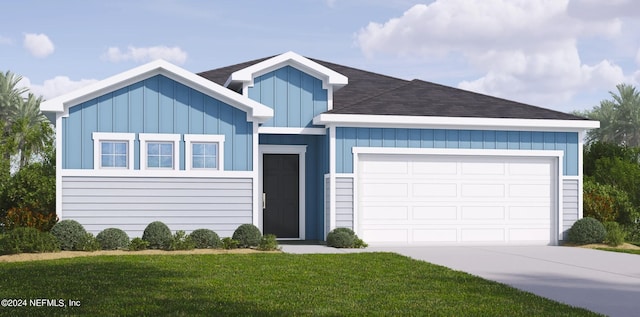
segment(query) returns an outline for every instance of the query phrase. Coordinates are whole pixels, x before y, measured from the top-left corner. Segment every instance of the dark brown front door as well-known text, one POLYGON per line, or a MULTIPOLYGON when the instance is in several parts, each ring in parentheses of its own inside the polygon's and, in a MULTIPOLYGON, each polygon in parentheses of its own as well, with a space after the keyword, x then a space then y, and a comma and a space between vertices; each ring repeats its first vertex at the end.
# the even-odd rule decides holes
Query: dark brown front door
POLYGON ((263 215, 263 228, 265 234, 274 234, 278 238, 299 238, 299 154, 264 154, 263 159, 263 189, 265 200, 263 215))

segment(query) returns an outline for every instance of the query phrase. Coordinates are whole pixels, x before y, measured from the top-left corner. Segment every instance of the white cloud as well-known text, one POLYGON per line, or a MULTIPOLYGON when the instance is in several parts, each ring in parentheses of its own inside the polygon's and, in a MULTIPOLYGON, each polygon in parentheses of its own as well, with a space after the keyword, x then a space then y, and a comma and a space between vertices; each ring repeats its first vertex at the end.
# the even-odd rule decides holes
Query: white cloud
POLYGON ((57 76, 53 78, 46 80, 40 85, 31 83, 28 77, 23 77, 22 81, 21 81, 18 86, 30 88, 30 92, 38 96, 41 96, 45 99, 50 99, 58 96, 97 82, 99 80, 93 79, 83 79, 76 81, 71 80, 68 76, 57 76))
POLYGON ((638 51, 637 51, 635 60, 638 66, 639 65, 640 67, 640 48, 638 48, 638 51))
POLYGON ((38 58, 43 58, 53 53, 55 49, 54 45, 47 35, 41 34, 27 33, 24 37, 24 47, 34 56, 38 58))
POLYGON ((163 59, 173 63, 182 64, 187 60, 187 53, 179 47, 156 46, 150 47, 139 47, 129 46, 126 51, 122 51, 117 47, 110 47, 102 57, 106 60, 113 62, 131 61, 140 62, 146 62, 158 59, 163 59))
MULTIPOLYGON (((440 60, 446 63, 451 56, 462 56, 474 70, 483 73, 479 78, 464 80, 458 84, 462 88, 544 106, 564 104, 580 90, 607 89, 625 80, 622 68, 607 60, 601 60, 589 65, 582 62, 576 43, 582 37, 603 36, 607 38, 618 36, 622 29, 622 21, 613 14, 624 9, 637 11, 640 6, 631 6, 629 0, 617 0, 604 3, 600 1, 586 0, 572 1, 571 8, 573 15, 569 14, 569 0, 482 0, 437 0, 428 5, 415 5, 404 13, 401 17, 393 18, 384 23, 371 22, 356 34, 356 42, 366 56, 385 55, 422 58, 429 61, 440 60), (608 14, 597 19, 588 18, 586 9, 597 5, 604 5, 608 14)), ((640 64, 640 50, 636 59, 640 64)))

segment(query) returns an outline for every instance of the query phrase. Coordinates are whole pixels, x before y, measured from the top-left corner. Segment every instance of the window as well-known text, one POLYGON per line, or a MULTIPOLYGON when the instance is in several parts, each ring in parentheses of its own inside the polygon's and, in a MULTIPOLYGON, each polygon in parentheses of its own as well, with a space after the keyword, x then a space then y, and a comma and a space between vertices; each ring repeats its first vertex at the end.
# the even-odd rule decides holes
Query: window
POLYGON ((140 133, 139 135, 141 154, 140 169, 167 169, 178 170, 180 162, 179 155, 179 150, 180 134, 152 134, 140 133))
POLYGON ((127 148, 128 142, 105 141, 101 141, 101 161, 100 167, 105 168, 113 167, 114 168, 127 168, 128 163, 127 156, 128 158, 127 148))
POLYGON ((187 164, 186 168, 189 170, 200 170, 204 169, 211 170, 223 170, 224 148, 225 135, 185 135, 185 151, 187 164))
POLYGON ((94 143, 94 169, 133 169, 133 153, 135 134, 133 133, 116 133, 94 132, 92 136, 94 143))
POLYGON ((173 168, 173 143, 169 143, 149 142, 147 145, 147 167, 152 168, 173 168))

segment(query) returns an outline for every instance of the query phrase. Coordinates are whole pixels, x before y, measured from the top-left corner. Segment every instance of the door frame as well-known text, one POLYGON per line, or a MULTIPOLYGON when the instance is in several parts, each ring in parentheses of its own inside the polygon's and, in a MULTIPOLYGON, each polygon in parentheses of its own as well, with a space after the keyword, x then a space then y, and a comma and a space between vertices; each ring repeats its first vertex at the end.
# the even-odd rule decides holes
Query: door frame
POLYGON ((306 158, 306 151, 307 145, 267 145, 259 144, 259 189, 258 202, 260 211, 259 213, 259 226, 262 232, 264 229, 264 210, 260 207, 264 204, 262 200, 264 171, 263 166, 263 154, 297 154, 299 157, 299 219, 299 238, 283 238, 278 240, 305 240, 305 213, 305 194, 306 188, 305 184, 306 178, 305 168, 306 158))

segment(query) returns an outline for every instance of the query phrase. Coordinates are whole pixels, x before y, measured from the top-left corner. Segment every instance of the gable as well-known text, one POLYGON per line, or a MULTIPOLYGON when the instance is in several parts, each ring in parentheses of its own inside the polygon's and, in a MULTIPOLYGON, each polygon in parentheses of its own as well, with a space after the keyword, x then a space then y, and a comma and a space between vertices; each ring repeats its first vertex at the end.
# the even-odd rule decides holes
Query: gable
POLYGON ((249 98, 267 106, 274 110, 274 116, 261 125, 267 127, 312 127, 312 121, 315 116, 328 111, 328 91, 324 88, 321 80, 291 66, 285 66, 257 77, 253 80, 253 86, 249 86, 247 90, 249 98))
MULTIPOLYGON (((247 113, 218 99, 214 98, 162 75, 157 75, 152 77, 108 93, 68 108, 68 116, 62 118, 62 168, 67 169, 92 169, 94 156, 92 133, 97 132, 140 133, 158 133, 183 135, 194 134, 224 135, 230 141, 224 144, 225 170, 250 170, 252 163, 252 138, 253 124, 248 121, 247 113)), ((185 170, 185 154, 184 143, 180 141, 180 169, 185 170)), ((139 142, 135 142, 134 155, 140 157, 139 142)), ((135 159, 134 169, 140 169, 139 159, 135 159)))

